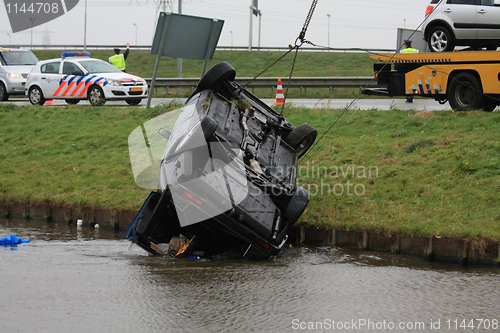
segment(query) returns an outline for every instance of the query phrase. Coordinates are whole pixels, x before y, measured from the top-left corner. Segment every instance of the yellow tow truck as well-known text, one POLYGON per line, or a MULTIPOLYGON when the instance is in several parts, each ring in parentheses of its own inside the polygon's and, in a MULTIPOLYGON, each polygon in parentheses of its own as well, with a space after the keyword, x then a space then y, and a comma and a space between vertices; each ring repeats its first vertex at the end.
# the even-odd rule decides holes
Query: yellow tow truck
POLYGON ((462 111, 481 109, 485 111, 493 111, 500 103, 500 51, 459 51, 457 52, 399 54, 370 55, 372 59, 379 60, 383 62, 374 64, 375 75, 378 81, 378 88, 366 89, 362 92, 371 95, 406 96, 410 95, 430 97, 443 104, 448 101, 453 110, 462 111))

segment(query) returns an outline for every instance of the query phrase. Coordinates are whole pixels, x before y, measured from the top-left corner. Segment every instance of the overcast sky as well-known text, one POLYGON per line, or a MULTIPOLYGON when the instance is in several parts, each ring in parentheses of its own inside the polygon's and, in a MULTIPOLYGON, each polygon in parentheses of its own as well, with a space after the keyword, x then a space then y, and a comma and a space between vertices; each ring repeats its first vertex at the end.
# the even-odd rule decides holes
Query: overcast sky
MULTIPOLYGON (((397 28, 416 29, 424 19, 425 9, 431 0, 319 0, 306 35, 307 39, 319 45, 337 48, 380 48, 387 49, 396 48, 396 38, 397 28), (328 29, 331 33, 328 42, 328 29)), ((136 44, 136 30, 138 45, 151 45, 158 14, 159 0, 87 0, 87 45, 112 45, 129 43, 136 44)), ((301 30, 313 0, 259 0, 259 8, 262 14, 261 46, 285 46, 293 43, 301 30)), ((185 14, 221 19, 225 21, 218 46, 249 46, 249 34, 250 0, 183 0, 182 11, 185 14)), ((75 8, 64 15, 40 26, 33 28, 33 44, 83 44, 84 32, 85 0, 80 0, 75 8)), ((4 0, 0 0, 0 45, 8 44, 10 40, 14 44, 31 44, 31 29, 13 34, 7 16, 4 0)), ((258 46, 258 18, 253 16, 253 45, 258 46)), ((177 0, 169 0, 174 2, 173 8, 168 6, 167 11, 178 12, 177 0)))

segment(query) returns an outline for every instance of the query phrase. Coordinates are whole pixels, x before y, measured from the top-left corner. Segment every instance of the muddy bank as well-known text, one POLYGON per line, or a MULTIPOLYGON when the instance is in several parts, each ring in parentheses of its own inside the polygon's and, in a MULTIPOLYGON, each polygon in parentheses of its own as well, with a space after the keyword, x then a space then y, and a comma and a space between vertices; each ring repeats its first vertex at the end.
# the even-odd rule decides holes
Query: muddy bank
MULTIPOLYGON (((352 231, 328 229, 321 229, 304 225, 297 225, 291 229, 289 241, 298 244, 326 244, 339 247, 356 248, 360 250, 378 251, 416 255, 428 261, 447 262, 465 266, 470 265, 476 265, 496 267, 500 267, 500 241, 470 241, 430 237, 416 237, 396 235, 384 235, 362 231, 352 231)), ((23 204, 18 203, 7 206, 0 206, 0 216, 7 218, 44 219, 48 221, 74 223, 79 219, 83 219, 83 224, 87 226, 94 226, 95 224, 116 230, 125 230, 134 219, 136 212, 88 208, 81 210, 71 207, 54 207, 23 204)))

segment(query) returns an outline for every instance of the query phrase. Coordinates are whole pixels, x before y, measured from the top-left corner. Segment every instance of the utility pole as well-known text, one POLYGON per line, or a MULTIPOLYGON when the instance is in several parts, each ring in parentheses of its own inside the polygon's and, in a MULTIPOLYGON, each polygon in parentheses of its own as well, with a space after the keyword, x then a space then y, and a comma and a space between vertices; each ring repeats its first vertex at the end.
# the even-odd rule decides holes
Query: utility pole
POLYGON ((251 2, 249 9, 250 7, 250 13, 249 34, 249 46, 248 51, 252 51, 252 43, 253 23, 253 15, 257 16, 258 14, 259 18, 259 42, 258 46, 260 47, 261 24, 261 16, 262 16, 261 12, 258 8, 258 0, 250 0, 251 2))
POLYGON ((252 49, 252 39, 253 21, 253 7, 252 0, 250 0, 251 4, 249 8, 250 8, 250 15, 249 32, 249 46, 248 51, 251 51, 252 49))
POLYGON ((86 51, 86 37, 87 21, 87 0, 85 0, 85 6, 84 23, 84 51, 86 51))
POLYGON ((258 11, 259 17, 259 31, 258 46, 260 50, 261 44, 261 22, 262 14, 260 10, 258 11))
POLYGON ((135 44, 137 47, 137 27, 136 23, 133 23, 133 24, 135 28, 135 44))
POLYGON ((35 21, 35 18, 31 18, 31 17, 29 18, 31 22, 31 50, 33 47, 33 21, 35 21))
MULTIPOLYGON (((177 76, 178 78, 182 78, 182 58, 177 58, 177 76)), ((182 0, 178 0, 178 13, 181 14, 182 14, 182 0)), ((177 94, 181 95, 182 93, 182 88, 180 87, 178 87, 177 92, 177 94)))
POLYGON ((329 14, 327 14, 328 18, 328 48, 330 48, 330 19, 331 15, 329 14))

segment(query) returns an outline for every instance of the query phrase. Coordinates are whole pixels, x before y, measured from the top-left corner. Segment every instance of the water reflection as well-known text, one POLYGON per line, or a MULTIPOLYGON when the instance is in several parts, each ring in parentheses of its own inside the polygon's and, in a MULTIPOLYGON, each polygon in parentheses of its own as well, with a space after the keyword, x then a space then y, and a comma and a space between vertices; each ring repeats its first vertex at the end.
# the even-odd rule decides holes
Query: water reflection
MULTIPOLYGON (((20 220, 0 220, 0 237, 12 234, 31 239, 32 243, 19 245, 17 251, 0 248, 0 284, 3 300, 0 304, 2 331, 45 332, 71 331, 76 332, 128 332, 135 331, 162 332, 293 332, 293 323, 336 321, 343 322, 364 320, 394 322, 423 322, 429 331, 431 321, 453 319, 498 318, 500 270, 489 268, 462 268, 448 264, 429 263, 415 257, 373 252, 364 252, 333 247, 288 247, 275 259, 263 262, 253 262, 228 254, 214 260, 185 260, 149 256, 142 250, 123 239, 123 233, 105 229, 77 228, 73 225, 20 220)), ((386 330, 357 329, 357 332, 382 332, 386 330)), ((399 332, 411 332, 415 330, 403 329, 399 332)))

